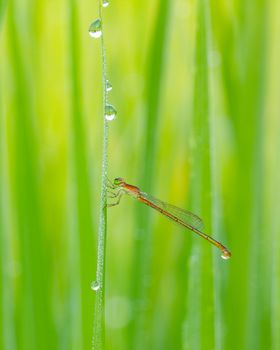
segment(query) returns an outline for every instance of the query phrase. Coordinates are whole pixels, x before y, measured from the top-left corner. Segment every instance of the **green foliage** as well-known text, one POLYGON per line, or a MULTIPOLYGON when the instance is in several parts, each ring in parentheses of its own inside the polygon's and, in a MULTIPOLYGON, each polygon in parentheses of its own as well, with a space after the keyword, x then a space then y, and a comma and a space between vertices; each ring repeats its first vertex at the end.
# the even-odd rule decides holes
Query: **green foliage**
MULTIPOLYGON (((279 5, 277 1, 209 1, 205 0, 147 1, 112 1, 103 11, 107 59, 100 49, 103 38, 93 39, 86 33, 91 22, 100 16, 97 2, 13 0, 0 2, 0 204, 0 349, 87 349, 91 348, 93 324, 100 349, 112 350, 139 349, 245 349, 279 349, 280 234, 279 153, 280 141, 279 64, 279 5), (178 227, 152 210, 128 198, 123 198, 118 206, 104 210, 108 147, 109 178, 120 177, 165 201, 189 209, 203 218, 206 232, 226 245, 232 251, 232 259, 225 261, 220 258, 220 252, 192 233, 178 227), (99 294, 89 288, 96 277, 97 251, 105 250, 107 221, 106 287, 99 294), (118 111, 117 118, 104 127, 103 115, 106 102, 114 105, 118 111), (114 89, 103 97, 106 75, 114 89), (101 345, 103 336, 107 346, 101 345)), ((99 259, 98 278, 105 284, 102 264, 99 259)))

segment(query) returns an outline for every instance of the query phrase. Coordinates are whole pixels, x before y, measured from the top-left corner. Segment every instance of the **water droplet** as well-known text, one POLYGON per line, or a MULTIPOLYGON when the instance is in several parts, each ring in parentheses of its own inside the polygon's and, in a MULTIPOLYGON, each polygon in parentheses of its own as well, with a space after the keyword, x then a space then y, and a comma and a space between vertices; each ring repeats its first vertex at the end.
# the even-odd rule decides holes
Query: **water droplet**
POLYGON ((106 91, 108 92, 112 90, 112 85, 107 79, 106 81, 106 91))
POLYGON ((224 260, 226 260, 230 258, 231 257, 231 253, 227 250, 224 250, 221 256, 224 260))
POLYGON ((98 291, 100 289, 100 285, 97 281, 93 281, 91 284, 91 289, 94 291, 98 291))
POLYGON ((115 119, 117 113, 116 109, 112 106, 113 105, 107 104, 105 108, 105 118, 107 121, 111 121, 115 119))
POLYGON ((103 0, 102 5, 104 7, 108 7, 109 5, 109 0, 103 0))
POLYGON ((89 28, 89 35, 94 38, 99 38, 102 34, 102 24, 100 19, 95 19, 91 24, 89 28))

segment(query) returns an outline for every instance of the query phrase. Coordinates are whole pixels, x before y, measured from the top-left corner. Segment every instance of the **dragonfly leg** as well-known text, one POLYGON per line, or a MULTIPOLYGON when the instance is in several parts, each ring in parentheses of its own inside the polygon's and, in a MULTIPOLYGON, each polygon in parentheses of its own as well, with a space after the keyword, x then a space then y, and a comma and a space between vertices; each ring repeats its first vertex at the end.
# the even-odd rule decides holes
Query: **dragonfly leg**
POLYGON ((121 191, 119 191, 116 197, 117 199, 118 200, 114 203, 111 203, 107 204, 107 208, 110 207, 111 207, 115 206, 119 204, 122 196, 123 194, 123 192, 121 191))
POLYGON ((111 180, 107 177, 107 187, 111 189, 115 189, 116 187, 111 180))
POLYGON ((113 191, 107 190, 107 198, 116 198, 118 194, 117 193, 113 191))
POLYGON ((110 198, 117 198, 120 194, 122 191, 122 189, 119 189, 119 190, 115 192, 113 191, 107 190, 107 193, 111 194, 106 197, 110 198))

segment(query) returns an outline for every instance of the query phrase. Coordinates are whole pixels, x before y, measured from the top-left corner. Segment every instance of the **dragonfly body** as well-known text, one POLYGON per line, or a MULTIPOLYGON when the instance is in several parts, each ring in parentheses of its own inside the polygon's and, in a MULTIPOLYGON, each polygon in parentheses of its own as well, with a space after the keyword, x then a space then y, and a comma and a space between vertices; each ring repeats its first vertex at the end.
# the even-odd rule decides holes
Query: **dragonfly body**
POLYGON ((223 259, 229 259, 231 255, 230 251, 226 247, 216 240, 200 230, 203 228, 203 223, 201 219, 196 215, 190 212, 174 206, 159 200, 152 196, 142 191, 137 187, 126 183, 123 178, 116 178, 111 188, 118 190, 114 196, 119 198, 116 203, 109 205, 110 206, 119 204, 121 196, 125 193, 134 198, 140 202, 156 210, 174 222, 194 232, 214 245, 221 250, 223 259))
POLYGON ((137 199, 141 197, 141 192, 139 188, 135 186, 127 184, 126 184, 122 186, 122 190, 129 195, 137 199))

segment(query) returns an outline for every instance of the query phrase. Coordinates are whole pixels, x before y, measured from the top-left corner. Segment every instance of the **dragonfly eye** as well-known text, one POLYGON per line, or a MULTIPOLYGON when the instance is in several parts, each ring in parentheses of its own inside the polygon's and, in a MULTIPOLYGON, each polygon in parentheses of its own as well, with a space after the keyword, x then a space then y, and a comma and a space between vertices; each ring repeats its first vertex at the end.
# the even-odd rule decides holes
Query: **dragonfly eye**
POLYGON ((115 178, 114 181, 114 185, 118 186, 124 183, 124 179, 122 178, 115 178))

